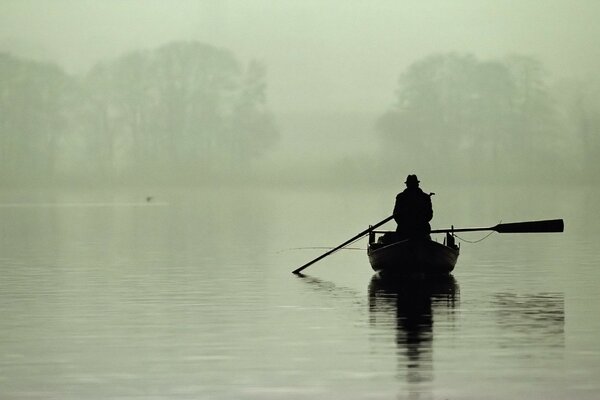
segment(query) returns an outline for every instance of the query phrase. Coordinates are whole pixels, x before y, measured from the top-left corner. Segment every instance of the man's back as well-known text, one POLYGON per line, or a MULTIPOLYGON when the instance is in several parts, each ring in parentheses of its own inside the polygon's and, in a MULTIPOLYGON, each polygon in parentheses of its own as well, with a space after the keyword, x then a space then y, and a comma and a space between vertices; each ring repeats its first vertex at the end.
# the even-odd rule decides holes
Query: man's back
POLYGON ((398 225, 397 231, 401 236, 406 237, 424 236, 429 235, 430 229, 429 222, 432 218, 433 214, 431 199, 429 195, 425 193, 418 187, 407 187, 405 190, 397 195, 393 213, 394 218, 398 225))

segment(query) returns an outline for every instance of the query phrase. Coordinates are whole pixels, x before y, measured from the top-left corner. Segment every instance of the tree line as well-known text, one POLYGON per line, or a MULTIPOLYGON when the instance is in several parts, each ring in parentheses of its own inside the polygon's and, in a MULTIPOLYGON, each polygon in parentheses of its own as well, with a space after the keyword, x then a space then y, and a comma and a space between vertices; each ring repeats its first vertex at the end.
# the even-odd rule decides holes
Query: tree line
POLYGON ((155 49, 131 52, 113 61, 97 64, 84 76, 69 75, 56 65, 21 59, 8 54, 0 54, 0 182, 7 183, 69 181, 85 180, 128 181, 192 180, 227 173, 240 174, 253 159, 260 157, 276 144, 279 134, 266 104, 266 72, 264 66, 254 61, 243 67, 229 51, 196 42, 174 42, 155 49))
POLYGON ((431 55, 412 64, 400 77, 394 105, 378 119, 377 126, 385 152, 383 166, 390 170, 423 170, 432 175, 442 175, 451 180, 501 182, 545 182, 553 180, 580 182, 599 180, 600 164, 594 159, 600 148, 600 86, 597 81, 580 82, 572 80, 550 83, 541 62, 526 56, 509 56, 501 59, 481 60, 472 55, 449 53, 431 55))
MULTIPOLYGON (((274 149, 280 134, 266 103, 266 67, 253 61, 243 66, 229 51, 197 42, 173 42, 158 48, 131 52, 111 61, 99 63, 82 76, 69 75, 57 65, 27 60, 0 53, 0 184, 72 182, 143 183, 180 182, 184 183, 219 178, 248 179, 253 162, 274 149)), ((382 149, 375 159, 355 154, 343 156, 324 151, 324 159, 278 177, 285 180, 313 180, 389 182, 390 177, 415 172, 461 182, 536 182, 540 181, 599 182, 600 164, 595 159, 600 150, 600 80, 549 80, 540 61, 526 56, 513 56, 483 61, 470 54, 432 54, 411 64, 399 77, 395 103, 374 122, 382 149)), ((281 169, 274 165, 269 170, 281 169)))

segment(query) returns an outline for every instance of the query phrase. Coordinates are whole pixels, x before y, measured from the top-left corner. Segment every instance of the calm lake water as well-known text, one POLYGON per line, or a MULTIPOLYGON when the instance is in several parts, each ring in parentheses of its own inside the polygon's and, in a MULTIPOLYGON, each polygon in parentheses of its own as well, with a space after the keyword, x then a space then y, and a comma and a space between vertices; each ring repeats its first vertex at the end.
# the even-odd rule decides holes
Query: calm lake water
MULTIPOLYGON (((210 189, 82 193, 1 192, 0 197, 0 399, 567 399, 596 399, 600 397, 600 308, 599 191, 588 188, 524 188, 424 188, 435 191, 433 228, 489 226, 502 222, 557 218, 565 218, 564 234, 494 234, 479 243, 461 242, 461 254, 453 278, 429 283, 392 285, 373 276, 366 256, 364 239, 308 268, 304 277, 293 276, 290 271, 343 241, 391 214, 396 188, 386 191, 221 190, 210 189)), ((482 232, 460 235, 469 242, 483 238, 482 232)))

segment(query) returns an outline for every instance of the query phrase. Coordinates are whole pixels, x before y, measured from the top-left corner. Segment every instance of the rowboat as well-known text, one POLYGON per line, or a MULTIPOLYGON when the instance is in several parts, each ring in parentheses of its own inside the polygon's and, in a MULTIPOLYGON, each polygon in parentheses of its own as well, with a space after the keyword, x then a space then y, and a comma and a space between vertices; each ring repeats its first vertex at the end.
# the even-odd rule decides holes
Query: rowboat
POLYGON ((387 274, 417 276, 447 275, 452 272, 456 264, 460 250, 454 240, 454 236, 448 233, 443 244, 427 238, 412 238, 396 241, 383 240, 375 241, 374 235, 370 235, 369 244, 367 250, 369 261, 373 270, 381 274, 387 274))
POLYGON ((374 229, 394 219, 392 215, 356 235, 309 262, 295 269, 291 273, 299 274, 309 266, 367 235, 369 236, 369 243, 367 251, 372 268, 379 273, 418 275, 449 275, 454 268, 459 254, 459 246, 456 246, 454 232, 494 231, 500 233, 521 233, 564 232, 564 221, 560 219, 506 223, 501 223, 490 227, 468 228, 454 228, 433 230, 429 233, 446 233, 446 238, 443 244, 433 241, 429 238, 394 240, 396 232, 379 232, 374 229), (376 236, 383 233, 379 240, 375 240, 376 236))

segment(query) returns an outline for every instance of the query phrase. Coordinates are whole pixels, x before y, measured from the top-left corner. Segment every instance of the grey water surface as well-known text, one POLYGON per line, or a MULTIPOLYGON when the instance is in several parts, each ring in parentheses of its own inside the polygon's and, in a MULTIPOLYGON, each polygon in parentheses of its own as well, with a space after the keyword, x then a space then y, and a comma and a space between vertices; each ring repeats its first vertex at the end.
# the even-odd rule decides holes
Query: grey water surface
MULTIPOLYGON (((336 191, 198 189, 84 193, 4 191, 0 202, 0 399, 535 399, 594 399, 600 397, 600 311, 597 190, 585 187, 561 188, 520 187, 516 188, 435 188, 433 228, 487 226, 501 222, 556 218, 565 218, 564 234, 494 234, 479 243, 461 242, 461 255, 452 278, 408 285, 377 280, 368 265, 364 239, 310 267, 302 278, 291 274, 292 270, 357 233, 390 215, 395 191, 352 190, 336 191)), ((469 242, 483 238, 483 233, 460 235, 469 242)))

